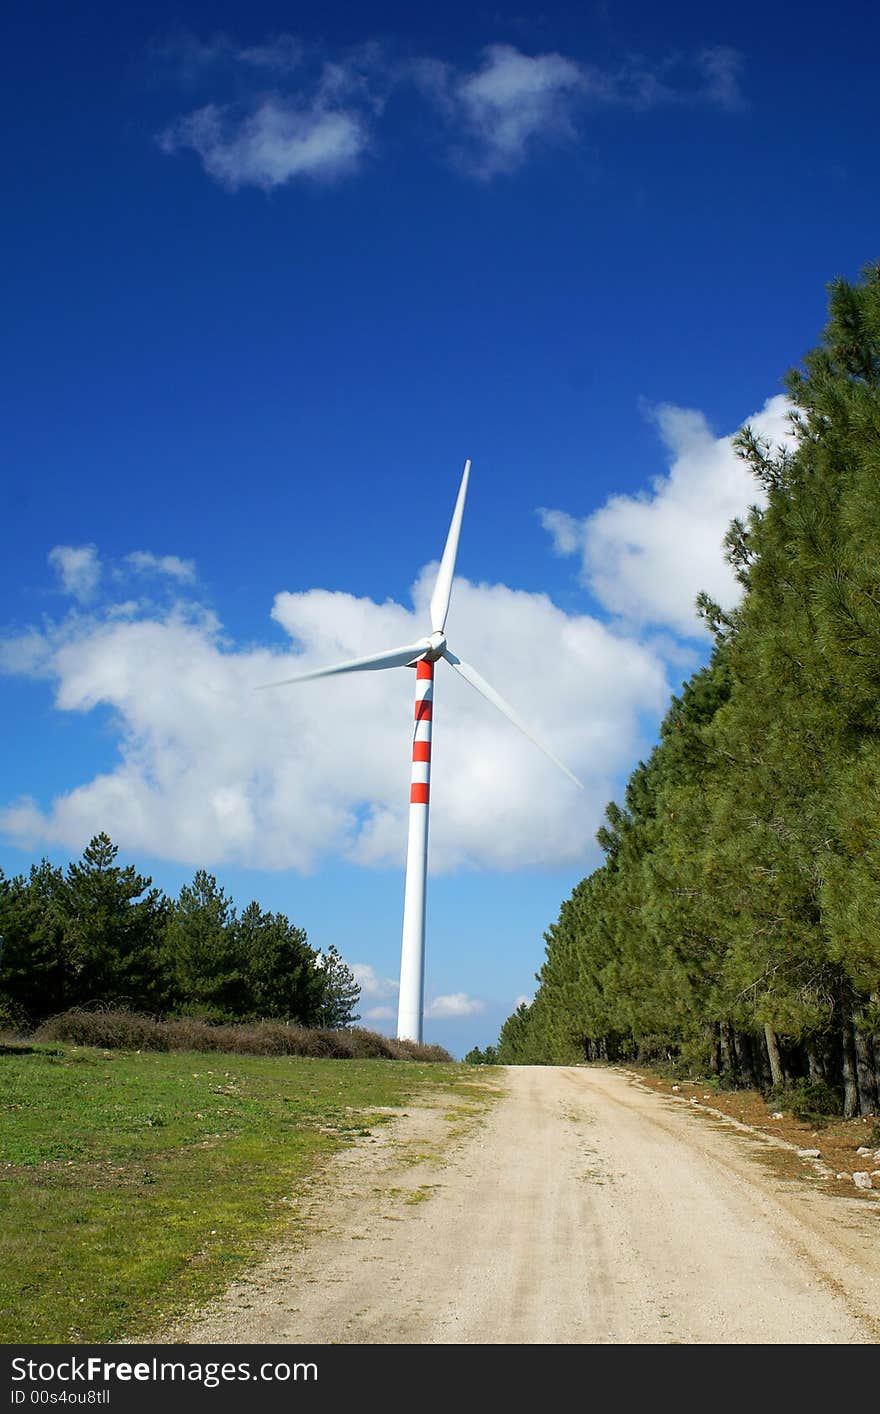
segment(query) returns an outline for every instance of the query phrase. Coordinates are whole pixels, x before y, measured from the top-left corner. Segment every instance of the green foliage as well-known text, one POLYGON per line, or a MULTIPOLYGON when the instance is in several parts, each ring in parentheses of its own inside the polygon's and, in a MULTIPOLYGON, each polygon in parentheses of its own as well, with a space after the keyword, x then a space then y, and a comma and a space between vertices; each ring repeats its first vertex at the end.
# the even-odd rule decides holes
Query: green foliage
POLYGON ((133 1002, 156 1010, 168 1000, 170 981, 162 954, 169 909, 167 900, 130 866, 116 865, 117 849, 105 833, 92 839, 79 862, 71 863, 65 875, 46 860, 32 867, 28 879, 21 876, 0 883, 0 998, 13 1013, 34 1021, 62 1007, 99 1001, 119 1005, 133 1002))
POLYGON ((358 1019, 355 1010, 360 991, 353 974, 335 947, 319 953, 309 945, 306 933, 283 914, 264 911, 254 900, 240 914, 213 875, 200 869, 174 902, 166 898, 132 867, 117 864, 117 848, 103 832, 92 839, 80 860, 63 871, 45 860, 31 868, 29 876, 7 879, 0 871, 0 1022, 10 1029, 24 1029, 71 1008, 120 1008, 157 1015, 184 1014, 214 1023, 265 1018, 332 1030, 351 1026, 358 1019))
POLYGON ((499 1063, 497 1048, 491 1045, 487 1045, 483 1050, 475 1046, 464 1056, 464 1063, 472 1065, 495 1065, 499 1063))
POLYGON ((70 971, 75 1001, 99 1000, 122 1004, 137 999, 140 1004, 162 1007, 167 997, 167 984, 162 965, 162 942, 169 906, 158 890, 150 889, 151 879, 139 875, 133 866, 120 867, 115 862, 118 849, 104 832, 93 838, 80 861, 69 866, 60 897, 64 928, 66 963, 70 971))
POLYGON ((191 885, 185 885, 171 908, 164 939, 166 956, 174 978, 174 1003, 192 1015, 219 1018, 234 1013, 241 995, 242 982, 234 940, 235 909, 214 876, 203 870, 198 870, 191 885))
POLYGON ((0 1002, 10 1023, 26 1024, 28 1019, 62 1007, 70 993, 72 979, 65 946, 65 920, 61 904, 64 881, 62 872, 44 861, 32 867, 28 879, 19 876, 8 881, 0 871, 0 1002))
POLYGON ((361 989, 353 972, 334 946, 330 945, 318 958, 323 986, 317 1012, 317 1023, 323 1027, 338 1028, 350 1027, 360 1018, 355 1009, 360 999, 361 989))
POLYGON ((841 1095, 823 1080, 812 1080, 802 1077, 797 1079, 787 1086, 779 1087, 772 1087, 767 1096, 768 1102, 790 1111, 795 1118, 811 1121, 832 1116, 840 1116, 842 1112, 841 1095))
POLYGON ((793 418, 794 448, 780 454, 745 427, 736 445, 766 497, 766 505, 733 522, 726 538, 727 555, 745 593, 739 608, 728 613, 703 594, 696 605, 716 640, 711 662, 684 684, 661 726, 658 746, 630 777, 623 804, 610 804, 598 836, 606 863, 578 885, 548 933, 536 1000, 504 1023, 498 1049, 505 1061, 700 1058, 723 1081, 764 1084, 801 1080, 835 1099, 868 1111, 876 1104, 880 1040, 880 338, 880 266, 871 266, 858 286, 836 281, 830 288, 829 322, 822 343, 786 381, 798 409, 793 418))
POLYGON ((274 1016, 310 1024, 317 1024, 324 995, 323 980, 314 949, 309 948, 305 931, 297 928, 281 913, 264 912, 254 900, 244 910, 231 931, 241 988, 240 997, 229 1013, 241 1016, 274 1016))

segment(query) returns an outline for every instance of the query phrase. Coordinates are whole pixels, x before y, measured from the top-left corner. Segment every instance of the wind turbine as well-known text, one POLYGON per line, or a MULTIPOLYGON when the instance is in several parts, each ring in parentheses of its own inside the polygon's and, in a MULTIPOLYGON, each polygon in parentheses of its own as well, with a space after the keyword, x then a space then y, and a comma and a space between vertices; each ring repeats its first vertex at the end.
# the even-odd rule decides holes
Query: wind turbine
POLYGON ((345 673, 404 667, 416 667, 415 725, 414 729, 397 1034, 398 1038, 422 1041, 424 980, 425 911, 434 667, 440 657, 538 746, 580 789, 581 781, 534 735, 511 706, 472 667, 450 651, 445 634, 459 539, 471 465, 468 459, 465 466, 430 604, 431 634, 414 643, 307 672, 264 687, 273 688, 345 673))

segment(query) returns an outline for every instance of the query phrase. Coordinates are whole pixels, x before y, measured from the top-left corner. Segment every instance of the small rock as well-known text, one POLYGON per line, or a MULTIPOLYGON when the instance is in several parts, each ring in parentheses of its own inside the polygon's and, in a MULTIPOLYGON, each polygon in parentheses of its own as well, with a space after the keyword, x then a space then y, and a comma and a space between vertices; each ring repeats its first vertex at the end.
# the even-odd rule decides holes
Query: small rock
POLYGON ((777 1112, 772 1112, 771 1118, 775 1120, 780 1120, 784 1118, 783 1112, 777 1112))
POLYGON ((869 1190, 873 1188, 873 1185, 871 1173, 866 1171, 855 1171, 852 1176, 853 1181, 856 1187, 863 1190, 869 1190))
POLYGON ((820 1149, 799 1149, 798 1153, 800 1157, 809 1158, 820 1158, 820 1149))
POLYGON ((871 1152, 869 1148, 865 1146, 859 1146, 856 1151, 859 1156, 868 1156, 871 1152))
POLYGON ((839 1180, 849 1179, 852 1176, 845 1172, 840 1172, 836 1174, 836 1178, 839 1180))
POLYGON ((699 1104, 698 1100, 694 1096, 690 1096, 689 1099, 690 1103, 695 1104, 699 1104))
POLYGON ((880 1149, 877 1149, 874 1153, 873 1157, 875 1161, 880 1162, 880 1149))
POLYGON ((671 1087, 673 1092, 679 1092, 680 1090, 680 1086, 678 1085, 674 1085, 671 1087))

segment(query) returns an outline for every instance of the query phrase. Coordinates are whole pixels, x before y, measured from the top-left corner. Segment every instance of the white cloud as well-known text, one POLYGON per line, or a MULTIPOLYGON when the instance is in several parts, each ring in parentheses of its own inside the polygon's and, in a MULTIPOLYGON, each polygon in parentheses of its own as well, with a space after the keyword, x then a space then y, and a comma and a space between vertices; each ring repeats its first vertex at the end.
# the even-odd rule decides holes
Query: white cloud
POLYGON ((518 168, 537 144, 569 139, 574 136, 573 113, 575 103, 588 87, 585 71, 575 62, 557 53, 529 56, 506 44, 494 44, 485 49, 483 66, 453 83, 449 97, 472 145, 460 158, 474 175, 486 178, 518 168))
POLYGON ((33 627, 19 634, 13 635, 4 640, 0 640, 0 672, 12 676, 35 677, 44 676, 51 657, 51 648, 43 633, 33 627))
POLYGON ((101 575, 101 565, 95 544, 79 546, 58 545, 49 552, 48 560, 60 577, 63 590, 83 603, 87 602, 95 595, 101 575))
POLYGON ((394 1008, 387 1006, 377 1006, 369 1009, 363 1013, 363 1020, 373 1022, 382 1022, 396 1019, 397 1013, 394 1008))
POLYGON ((181 582, 192 582, 195 577, 195 566, 191 560, 184 560, 177 556, 171 555, 158 556, 150 552, 142 551, 133 551, 125 557, 125 561, 136 573, 164 575, 181 582))
POLYGON ((526 994, 521 994, 514 999, 514 1010, 518 1010, 520 1006, 530 1006, 533 1000, 533 997, 526 994))
MULTIPOLYGON (((701 413, 663 404, 653 413, 671 462, 667 474, 653 478, 650 492, 634 496, 612 496, 601 508, 581 520, 555 509, 539 512, 559 555, 580 555, 582 580, 605 609, 636 629, 660 625, 686 637, 701 638, 706 631, 693 609, 697 594, 704 589, 726 608, 738 602, 741 590, 722 554, 723 538, 732 519, 763 500, 761 488, 734 451, 731 436, 715 437, 701 413)), ((770 398, 750 420, 754 431, 777 445, 790 444, 794 437, 787 417, 792 405, 781 395, 770 398)))
MULTIPOLYGON (((300 178, 337 178, 355 170, 368 146, 373 146, 375 121, 391 91, 415 87, 433 108, 442 133, 451 140, 449 156, 461 173, 484 181, 517 169, 540 148, 576 140, 581 110, 614 107, 643 112, 665 105, 740 107, 740 56, 733 49, 717 47, 647 59, 629 54, 618 64, 602 68, 556 52, 529 55, 506 43, 489 43, 475 69, 460 69, 432 55, 401 60, 383 42, 369 41, 332 53, 289 33, 276 34, 263 43, 243 47, 222 32, 205 41, 184 32, 155 52, 185 84, 226 84, 226 101, 215 100, 171 122, 157 140, 166 153, 195 150, 208 174, 232 191, 251 185, 268 191, 300 178), (267 93, 265 82, 285 85, 267 93)), ((430 127, 418 123, 412 131, 429 135, 430 127)))
POLYGON ((601 68, 554 52, 530 56, 508 44, 495 43, 484 49, 482 66, 465 74, 434 58, 422 58, 411 65, 412 78, 458 136, 451 153, 454 162, 465 174, 485 180, 517 169, 540 147, 573 141, 579 135, 578 119, 584 111, 615 107, 644 112, 670 105, 711 106, 733 109, 741 105, 739 82, 741 62, 738 52, 724 47, 708 48, 696 54, 677 54, 651 62, 633 55, 615 67, 601 68))
POLYGON ((461 992, 438 997, 429 1002, 425 1009, 425 1016, 431 1020, 467 1017, 481 1014, 486 1008, 482 1001, 469 997, 466 993, 461 992))
MULTIPOLYGON (((428 567, 414 586, 414 609, 317 589, 277 595, 273 615, 301 652, 230 647, 212 616, 196 607, 144 608, 132 618, 118 618, 113 610, 73 615, 60 625, 27 635, 27 646, 7 652, 6 671, 40 673, 54 684, 57 710, 88 713, 100 704, 111 708, 119 756, 102 774, 76 782, 49 804, 18 800, 0 816, 0 826, 15 840, 54 842, 78 851, 93 833, 104 828, 126 849, 210 867, 228 861, 250 866, 308 871, 330 854, 365 865, 402 866, 406 841, 413 673, 404 669, 260 692, 253 689, 301 670, 416 638, 424 632, 435 567, 428 567)), ((438 666, 431 849, 432 870, 580 863, 593 851, 593 834, 616 780, 642 749, 641 718, 660 715, 668 694, 663 664, 654 651, 584 615, 566 614, 543 595, 457 580, 450 623, 452 647, 480 670, 580 777, 587 788, 579 793, 541 753, 443 663, 438 666)))
POLYGON ((264 98, 253 111, 242 117, 232 108, 211 103, 175 121, 158 138, 163 151, 172 153, 188 147, 198 154, 207 173, 233 192, 248 184, 269 191, 299 177, 330 180, 353 170, 367 145, 367 129, 363 115, 351 110, 327 108, 319 97, 310 101, 275 96, 264 98))
POLYGON ((395 979, 384 977, 377 973, 371 964, 355 963, 350 967, 361 990, 362 999, 374 999, 397 996, 400 984, 395 979))

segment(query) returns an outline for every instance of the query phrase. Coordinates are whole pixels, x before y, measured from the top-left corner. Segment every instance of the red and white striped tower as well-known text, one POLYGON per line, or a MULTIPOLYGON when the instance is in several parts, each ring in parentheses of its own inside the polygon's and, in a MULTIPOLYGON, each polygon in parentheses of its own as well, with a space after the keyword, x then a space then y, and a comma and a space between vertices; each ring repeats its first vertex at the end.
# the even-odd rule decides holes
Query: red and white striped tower
POLYGON ((470 460, 465 465, 429 608, 432 632, 414 643, 311 670, 266 686, 277 687, 342 674, 416 666, 416 695, 401 962, 397 1036, 403 1039, 422 1040, 426 884, 434 665, 441 656, 451 668, 534 742, 579 788, 581 784, 565 765, 536 737, 499 693, 471 666, 449 650, 445 632, 470 469, 470 460))
POLYGON ((397 1037, 421 1042, 423 1013, 425 916, 434 672, 434 661, 422 660, 417 663, 408 837, 397 1037))

